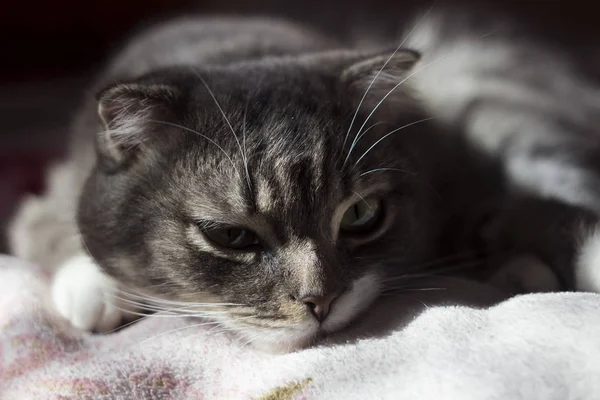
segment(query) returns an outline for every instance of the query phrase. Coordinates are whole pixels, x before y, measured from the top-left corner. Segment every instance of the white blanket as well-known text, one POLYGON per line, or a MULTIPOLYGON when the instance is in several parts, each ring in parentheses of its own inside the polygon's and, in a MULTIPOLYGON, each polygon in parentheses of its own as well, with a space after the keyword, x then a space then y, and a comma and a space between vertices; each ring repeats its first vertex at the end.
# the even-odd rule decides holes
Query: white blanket
POLYGON ((600 296, 595 294, 563 293, 519 296, 488 308, 463 306, 434 306, 440 299, 472 302, 475 298, 490 302, 495 294, 491 289, 458 281, 446 285, 448 289, 407 293, 403 296, 385 298, 354 328, 313 348, 290 354, 276 355, 256 351, 210 325, 193 326, 199 322, 183 318, 147 318, 111 335, 91 335, 72 328, 53 311, 49 300, 47 279, 35 267, 8 257, 0 257, 0 398, 4 400, 39 399, 301 399, 557 399, 600 399, 600 296))

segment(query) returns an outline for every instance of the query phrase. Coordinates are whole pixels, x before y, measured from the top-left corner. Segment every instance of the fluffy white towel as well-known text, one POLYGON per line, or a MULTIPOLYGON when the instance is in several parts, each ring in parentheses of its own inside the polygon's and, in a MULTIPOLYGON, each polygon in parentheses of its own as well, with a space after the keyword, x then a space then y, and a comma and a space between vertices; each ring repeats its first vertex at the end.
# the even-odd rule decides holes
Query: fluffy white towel
POLYGON ((313 348, 289 354, 275 355, 257 351, 208 325, 194 326, 198 321, 182 318, 146 318, 114 334, 94 335, 75 330, 51 309, 47 280, 36 267, 9 257, 0 257, 0 398, 8 400, 33 399, 347 399, 558 399, 600 399, 600 295, 580 293, 541 294, 520 296, 489 307, 438 305, 443 298, 470 302, 476 298, 489 302, 495 295, 491 289, 462 282, 448 285, 447 290, 414 292, 383 299, 366 318, 352 329, 313 348))

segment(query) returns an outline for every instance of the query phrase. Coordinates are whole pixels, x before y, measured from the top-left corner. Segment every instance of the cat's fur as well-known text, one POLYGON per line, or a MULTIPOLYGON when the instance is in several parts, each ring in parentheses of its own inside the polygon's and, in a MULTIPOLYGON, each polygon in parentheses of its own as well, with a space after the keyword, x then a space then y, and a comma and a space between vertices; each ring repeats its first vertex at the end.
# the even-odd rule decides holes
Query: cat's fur
MULTIPOLYGON (((582 219, 591 228, 599 207, 594 156, 599 140, 594 123, 600 107, 598 92, 590 88, 583 77, 558 55, 535 42, 516 42, 499 33, 450 26, 451 17, 431 14, 416 24, 404 46, 417 51, 393 50, 381 44, 357 50, 280 21, 244 19, 193 19, 170 23, 133 39, 110 65, 98 85, 108 87, 99 94, 99 118, 95 102, 89 100, 73 126, 73 146, 69 160, 53 173, 47 197, 27 201, 14 221, 11 236, 15 254, 45 264, 56 271, 52 293, 60 312, 81 328, 106 330, 116 326, 123 310, 132 304, 118 294, 135 289, 173 300, 196 303, 196 311, 268 348, 294 348, 348 323, 399 276, 414 272, 414 265, 444 253, 444 231, 457 231, 491 200, 510 210, 522 210, 520 202, 505 201, 525 193, 539 199, 552 198, 566 206, 569 261, 575 257, 582 219), (385 211, 382 226, 367 237, 341 236, 338 230, 341 215, 350 205, 373 193, 383 198, 385 211), (197 229, 207 221, 251 228, 269 245, 264 252, 244 253, 220 249, 209 243, 197 229), (299 297, 338 294, 329 316, 320 325, 299 297), (498 176, 488 172, 498 161, 511 189, 504 194, 498 176), (489 163, 471 156, 471 145, 493 157, 489 163), (353 146, 361 127, 370 130, 353 146), (385 98, 375 113, 369 114, 385 98)), ((589 289, 589 276, 575 275, 572 268, 554 268, 563 287, 589 289)), ((593 238, 578 259, 587 266, 598 262, 593 238)), ((490 243, 523 220, 505 218, 490 243)), ((520 250, 544 257, 536 246, 522 239, 520 250)))

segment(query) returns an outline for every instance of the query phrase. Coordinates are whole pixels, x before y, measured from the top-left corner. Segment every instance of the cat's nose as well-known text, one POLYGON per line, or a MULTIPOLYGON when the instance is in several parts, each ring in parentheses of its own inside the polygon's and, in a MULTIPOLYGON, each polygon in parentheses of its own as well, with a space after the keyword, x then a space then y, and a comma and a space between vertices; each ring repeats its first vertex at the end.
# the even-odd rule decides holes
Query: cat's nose
POLYGON ((303 302, 309 307, 309 309, 319 322, 323 322, 327 316, 330 310, 331 303, 338 295, 325 295, 321 296, 305 296, 299 300, 303 302))

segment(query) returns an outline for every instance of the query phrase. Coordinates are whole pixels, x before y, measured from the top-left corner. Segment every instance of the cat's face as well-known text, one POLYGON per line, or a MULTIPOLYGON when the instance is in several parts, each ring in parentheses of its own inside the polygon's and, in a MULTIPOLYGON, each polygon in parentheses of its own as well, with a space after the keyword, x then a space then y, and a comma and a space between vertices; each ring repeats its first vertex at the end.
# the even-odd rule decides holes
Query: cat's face
POLYGON ((101 96, 100 114, 111 131, 99 135, 100 163, 85 187, 78 217, 83 238, 93 257, 110 273, 128 285, 174 300, 195 303, 195 310, 267 348, 293 349, 306 344, 320 334, 338 329, 353 319, 379 295, 389 277, 389 264, 410 260, 421 239, 417 223, 421 200, 411 176, 399 141, 392 135, 378 142, 387 133, 418 118, 395 118, 381 123, 380 113, 363 126, 363 137, 349 154, 357 132, 380 97, 365 101, 347 138, 347 133, 360 99, 373 75, 349 69, 345 77, 335 72, 322 72, 310 65, 266 65, 217 70, 165 72, 136 83, 111 88, 101 96))

